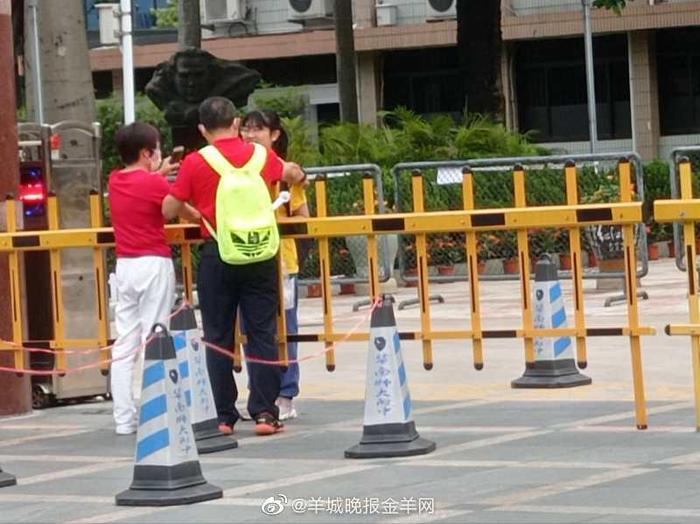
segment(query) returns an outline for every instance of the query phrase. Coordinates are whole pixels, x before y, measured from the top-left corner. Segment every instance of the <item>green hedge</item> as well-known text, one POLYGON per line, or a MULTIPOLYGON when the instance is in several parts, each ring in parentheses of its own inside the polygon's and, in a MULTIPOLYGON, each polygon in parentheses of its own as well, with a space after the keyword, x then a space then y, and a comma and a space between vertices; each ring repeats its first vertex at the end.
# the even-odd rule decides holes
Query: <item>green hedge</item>
MULTIPOLYGON (((547 154, 547 150, 531 143, 529 135, 509 131, 501 124, 482 116, 472 117, 460 123, 447 116, 425 118, 405 109, 382 113, 383 126, 341 123, 321 127, 317 141, 301 116, 293 116, 297 109, 286 111, 285 107, 297 101, 295 93, 282 94, 280 100, 263 100, 288 116, 283 119, 290 136, 290 158, 305 166, 375 163, 381 166, 386 204, 389 210, 408 210, 412 209, 410 176, 400 176, 399 202, 395 201, 395 184, 390 168, 401 162, 497 157, 527 156, 547 154)), ((512 173, 505 172, 481 172, 475 174, 475 201, 477 208, 509 207, 513 205, 512 173)), ((98 118, 103 127, 102 153, 105 176, 120 163, 114 145, 114 135, 123 120, 122 100, 117 96, 97 102, 98 118)), ((563 172, 544 169, 528 171, 527 184, 528 205, 560 204, 566 202, 563 172)), ((330 215, 363 213, 361 174, 331 179, 328 184, 328 206, 330 215)), ((435 170, 425 170, 425 201, 427 210, 462 209, 461 185, 437 185, 435 170)), ((671 196, 667 163, 655 160, 645 165, 645 216, 651 217, 654 200, 671 196)), ((617 183, 614 173, 597 174, 590 168, 583 168, 579 175, 579 191, 583 201, 602 201, 610 197, 617 183)), ((163 114, 144 95, 138 94, 136 106, 137 119, 155 124, 163 133, 163 150, 167 153, 171 149, 170 136, 163 114)), ((670 227, 651 223, 648 219, 653 240, 667 240, 671 238, 670 227)), ((315 210, 315 196, 312 186, 309 192, 310 208, 315 210)))

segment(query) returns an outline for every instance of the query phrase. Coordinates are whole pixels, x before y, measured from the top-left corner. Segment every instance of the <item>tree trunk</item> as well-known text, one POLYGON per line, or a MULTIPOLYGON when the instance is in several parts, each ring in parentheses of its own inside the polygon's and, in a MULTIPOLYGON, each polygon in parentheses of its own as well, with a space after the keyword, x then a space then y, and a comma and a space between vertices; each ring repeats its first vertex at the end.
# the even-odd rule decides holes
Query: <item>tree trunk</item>
MULTIPOLYGON (((64 121, 77 121, 84 125, 91 125, 96 117, 94 93, 85 25, 83 0, 68 0, 52 1, 40 0, 38 4, 39 54, 45 123, 54 124, 64 121)), ((90 190, 100 190, 100 176, 95 165, 83 160, 92 158, 92 138, 79 131, 61 130, 60 155, 62 160, 81 160, 73 163, 62 161, 53 162, 49 190, 55 192, 58 202, 60 229, 90 227, 89 196, 90 190)), ((96 288, 92 249, 87 248, 61 250, 61 274, 60 284, 63 295, 62 317, 66 339, 91 339, 97 337, 96 288)), ((105 378, 96 370, 87 370, 80 373, 66 375, 61 381, 61 394, 87 390, 106 391, 105 378)), ((25 52, 27 100, 34 107, 33 87, 37 65, 34 60, 32 30, 31 26, 33 17, 26 6, 25 11, 25 52)), ((38 318, 30 313, 27 324, 30 340, 38 330, 43 330, 52 324, 49 318, 38 318)), ((82 355, 68 355, 67 366, 73 368, 86 363, 82 355)), ((27 274, 46 271, 45 266, 33 268, 26 266, 27 274)), ((32 111, 29 120, 36 120, 36 113, 32 111)), ((52 300, 49 292, 44 300, 52 300)))
MULTIPOLYGON (((14 66, 13 39, 10 0, 0 0, 0 162, 4 168, 0 172, 0 197, 3 201, 8 193, 16 193, 19 172, 17 146, 15 84, 16 72, 14 66)), ((13 373, 0 372, 0 415, 15 415, 31 411, 31 400, 29 376, 18 377, 13 373)), ((0 337, 6 340, 12 340, 11 298, 8 274, 8 257, 5 253, 0 258, 0 300, 4 304, 0 311, 0 337)), ((14 367, 12 351, 0 351, 0 366, 14 367)))
POLYGON ((341 121, 355 123, 359 120, 358 115, 355 55, 352 10, 352 4, 347 0, 334 0, 334 11, 336 46, 336 66, 339 95, 341 121))
MULTIPOLYGON (((45 117, 46 123, 54 123, 63 120, 76 120, 87 123, 95 121, 95 102, 89 58, 84 15, 83 0, 63 0, 59 2, 38 1, 38 24, 42 83, 45 117)), ((32 30, 31 26, 33 18, 29 11, 29 7, 25 7, 25 83, 28 105, 32 108, 29 120, 37 120, 35 110, 34 78, 36 65, 34 61, 32 30)))
POLYGON ((500 0, 479 1, 457 0, 458 33, 457 35, 459 58, 462 72, 466 79, 467 109, 469 113, 491 114, 498 119, 503 119, 504 107, 500 69, 501 63, 502 44, 500 26, 500 0))
POLYGON ((190 47, 201 48, 201 34, 200 9, 199 0, 180 0, 178 8, 178 48, 183 49, 190 47))

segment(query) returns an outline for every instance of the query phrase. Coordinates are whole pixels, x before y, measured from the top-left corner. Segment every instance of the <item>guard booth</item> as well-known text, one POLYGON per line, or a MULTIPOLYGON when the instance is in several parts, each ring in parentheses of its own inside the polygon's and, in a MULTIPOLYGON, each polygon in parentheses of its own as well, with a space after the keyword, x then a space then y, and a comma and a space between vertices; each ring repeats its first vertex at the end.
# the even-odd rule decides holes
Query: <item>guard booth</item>
MULTIPOLYGON (((109 337, 109 319, 105 313, 106 293, 106 278, 95 268, 104 267, 104 253, 86 247, 66 250, 26 251, 22 261, 24 346, 49 349, 54 352, 31 352, 27 354, 29 365, 33 370, 72 369, 104 358, 104 352, 90 351, 106 344, 109 337), (101 257, 102 264, 94 264, 97 256, 101 257)), ((101 130, 98 122, 90 125, 81 122, 68 121, 50 125, 23 123, 18 124, 20 166, 18 199, 18 229, 37 230, 91 227, 103 218, 100 148, 101 130)), ((63 400, 109 395, 107 369, 92 368, 76 373, 32 377, 32 396, 34 409, 44 408, 63 400)))

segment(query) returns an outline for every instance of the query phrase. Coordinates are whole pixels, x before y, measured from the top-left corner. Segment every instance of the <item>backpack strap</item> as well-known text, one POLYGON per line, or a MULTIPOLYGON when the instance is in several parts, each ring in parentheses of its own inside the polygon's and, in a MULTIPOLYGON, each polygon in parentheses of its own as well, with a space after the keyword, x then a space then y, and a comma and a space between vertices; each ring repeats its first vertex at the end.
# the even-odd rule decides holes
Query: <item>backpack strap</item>
MULTIPOLYGON (((215 173, 222 177, 222 173, 233 168, 231 164, 215 145, 209 145, 200 149, 199 152, 202 157, 215 173)), ((205 227, 213 239, 218 242, 218 238, 214 229, 210 222, 202 215, 202 221, 205 227)))
POLYGON ((232 165, 216 146, 212 145, 208 145, 200 149, 199 153, 209 166, 220 176, 225 172, 234 168, 232 165))

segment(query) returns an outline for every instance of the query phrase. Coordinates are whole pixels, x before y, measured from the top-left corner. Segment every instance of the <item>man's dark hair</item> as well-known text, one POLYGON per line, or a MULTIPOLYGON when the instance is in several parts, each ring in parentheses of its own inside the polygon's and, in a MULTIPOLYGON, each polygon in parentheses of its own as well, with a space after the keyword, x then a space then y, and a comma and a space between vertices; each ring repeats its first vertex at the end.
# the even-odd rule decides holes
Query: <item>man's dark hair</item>
POLYGON ((211 97, 204 100, 199 107, 199 117, 200 123, 204 126, 207 131, 212 131, 220 129, 227 129, 231 127, 236 116, 237 116, 235 106, 229 99, 222 97, 211 97))
POLYGON ((145 149, 152 151, 156 150, 160 141, 160 133, 155 127, 149 124, 141 122, 136 122, 123 126, 118 130, 115 136, 116 147, 123 163, 127 165, 135 163, 139 158, 140 150, 145 149))

